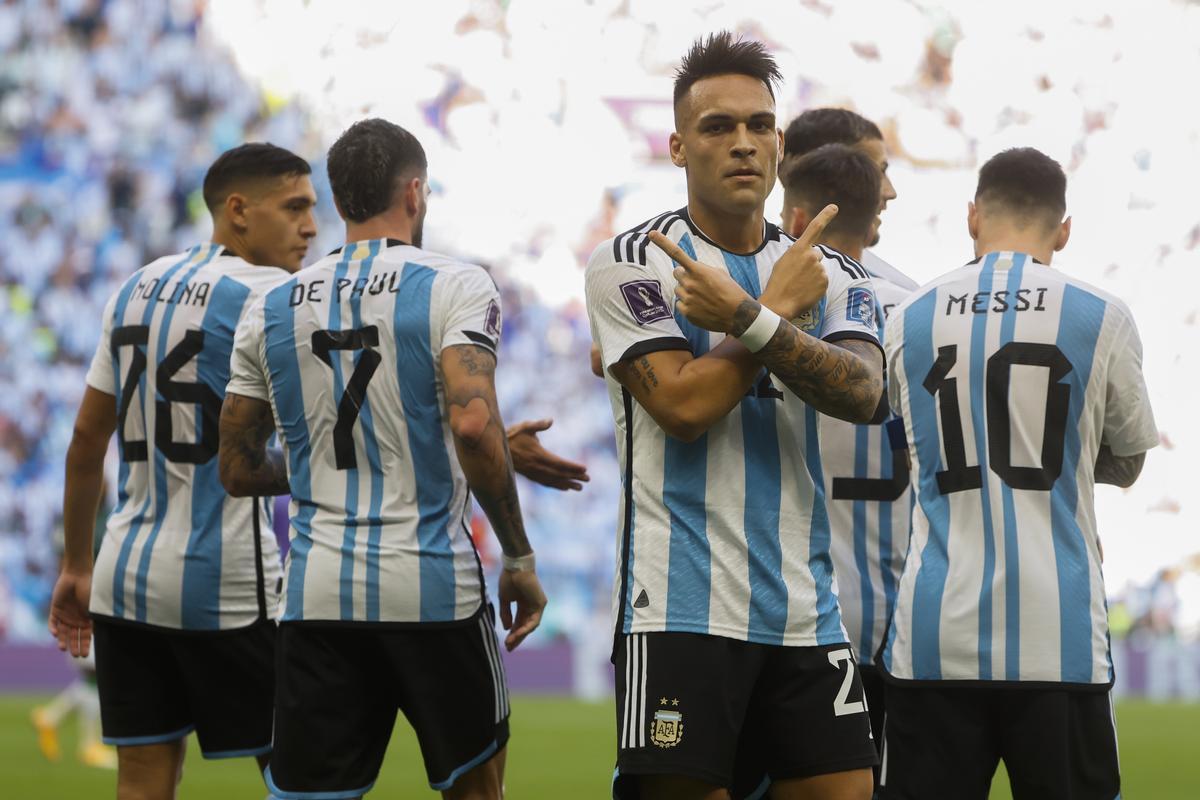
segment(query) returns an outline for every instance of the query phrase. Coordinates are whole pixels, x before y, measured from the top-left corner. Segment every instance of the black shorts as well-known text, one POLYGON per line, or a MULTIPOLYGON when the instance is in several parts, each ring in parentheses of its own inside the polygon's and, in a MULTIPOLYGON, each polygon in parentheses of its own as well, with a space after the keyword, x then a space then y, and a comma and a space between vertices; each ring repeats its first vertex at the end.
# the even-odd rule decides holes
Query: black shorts
MULTIPOLYGON (((878 668, 873 665, 865 664, 859 664, 859 671, 868 708, 869 716, 877 750, 882 748, 882 730, 886 704, 886 686, 883 678, 878 668)), ((879 766, 876 765, 875 772, 876 784, 879 777, 879 766)))
POLYGON ((1076 800, 1113 800, 1121 792, 1115 726, 1109 692, 1005 688, 945 688, 888 684, 880 798, 924 798, 939 797, 986 800, 999 760, 1005 761, 1014 799, 1069 798, 1076 800))
POLYGON ((449 788, 462 774, 485 762, 507 744, 509 708, 506 680, 489 606, 462 623, 448 626, 421 625, 281 623, 279 633, 274 751, 265 777, 271 793, 283 799, 356 797, 371 790, 386 752, 398 709, 403 712, 417 734, 430 786, 439 791, 449 788))
POLYGON ((730 789, 735 797, 754 795, 769 776, 773 779, 798 778, 873 766, 876 754, 857 670, 849 645, 790 647, 756 644, 717 636, 663 632, 620 636, 615 653, 618 751, 613 797, 629 800, 639 797, 635 775, 668 774, 690 777, 730 789))
POLYGON ((276 623, 264 619, 244 628, 221 631, 181 631, 99 617, 94 619, 95 658, 104 743, 127 747, 176 741, 194 730, 205 759, 263 755, 271 751, 276 623))

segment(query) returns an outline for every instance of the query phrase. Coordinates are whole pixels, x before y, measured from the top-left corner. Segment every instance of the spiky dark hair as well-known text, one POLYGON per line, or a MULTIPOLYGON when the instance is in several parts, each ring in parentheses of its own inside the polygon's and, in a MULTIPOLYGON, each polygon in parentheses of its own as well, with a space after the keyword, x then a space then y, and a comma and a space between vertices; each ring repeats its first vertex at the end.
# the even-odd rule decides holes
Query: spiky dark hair
POLYGON ((713 76, 729 74, 740 74, 761 80, 774 98, 774 87, 782 81, 782 73, 773 57, 761 42, 736 38, 730 31, 721 31, 696 40, 682 60, 675 74, 673 103, 677 104, 680 100, 697 81, 713 76))

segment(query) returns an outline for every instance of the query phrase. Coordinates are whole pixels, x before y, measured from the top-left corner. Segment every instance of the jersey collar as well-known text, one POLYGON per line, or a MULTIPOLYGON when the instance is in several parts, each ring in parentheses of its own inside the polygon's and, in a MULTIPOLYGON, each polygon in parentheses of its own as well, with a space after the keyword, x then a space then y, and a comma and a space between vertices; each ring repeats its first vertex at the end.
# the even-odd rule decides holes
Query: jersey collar
MULTIPOLYGON (((397 246, 411 246, 410 243, 394 238, 389 237, 384 240, 384 249, 397 246)), ((339 254, 348 246, 358 244, 358 242, 350 242, 336 248, 328 253, 326 257, 339 254)), ((369 242, 374 240, 365 240, 369 242)))

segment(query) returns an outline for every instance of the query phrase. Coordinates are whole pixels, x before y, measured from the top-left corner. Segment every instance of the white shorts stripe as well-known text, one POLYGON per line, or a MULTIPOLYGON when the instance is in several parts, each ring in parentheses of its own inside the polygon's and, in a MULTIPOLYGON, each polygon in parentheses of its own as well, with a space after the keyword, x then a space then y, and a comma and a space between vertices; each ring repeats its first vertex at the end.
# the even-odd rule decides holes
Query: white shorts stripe
POLYGON ((648 643, 644 634, 640 634, 641 646, 640 668, 638 733, 637 738, 639 747, 646 747, 645 739, 646 725, 645 719, 646 712, 647 675, 648 653, 648 643))
POLYGON ((495 721, 499 722, 502 718, 502 689, 492 643, 494 639, 494 634, 490 629, 482 616, 479 621, 482 639, 492 677, 494 689, 494 705, 495 721))

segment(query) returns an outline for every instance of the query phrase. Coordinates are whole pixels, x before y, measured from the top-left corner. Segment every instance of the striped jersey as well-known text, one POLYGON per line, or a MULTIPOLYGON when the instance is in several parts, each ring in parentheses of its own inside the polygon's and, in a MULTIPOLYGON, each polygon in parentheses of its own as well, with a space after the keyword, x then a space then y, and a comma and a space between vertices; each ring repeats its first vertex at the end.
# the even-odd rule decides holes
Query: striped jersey
MULTIPOLYGON (((831 549, 843 622, 860 663, 869 663, 884 639, 908 545, 911 508, 907 454, 902 446, 892 449, 893 438, 902 444, 904 422, 891 413, 881 424, 857 425, 825 415, 820 415, 820 443, 828 511, 832 533, 831 549)), ((881 342, 888 317, 918 284, 866 250, 861 263, 873 280, 877 304, 875 319, 881 342)), ((848 256, 823 246, 827 256, 849 260, 848 256)))
MULTIPOLYGON (((692 443, 669 437, 620 384, 606 374, 623 476, 613 608, 618 632, 683 631, 769 644, 808 645, 845 642, 829 553, 831 531, 824 498, 822 465, 818 444, 818 414, 763 370, 741 403, 692 443)), ((752 296, 759 297, 776 261, 794 241, 773 225, 765 225, 763 244, 752 254, 723 251, 701 232, 683 209, 665 214, 602 244, 592 255, 586 273, 586 294, 592 334, 606 366, 659 350, 688 350, 698 358, 720 343, 724 335, 699 329, 674 310, 674 262, 648 240, 647 231, 659 229, 696 260, 725 269, 752 296)), ((825 258, 829 284, 826 296, 795 322, 808 334, 830 340, 858 338, 876 342, 875 301, 869 278, 858 265, 825 258)))
POLYGON ((230 498, 218 479, 218 418, 226 389, 234 332, 243 313, 261 294, 287 277, 280 268, 255 266, 224 252, 220 245, 205 243, 182 254, 160 258, 133 274, 105 306, 102 337, 86 378, 88 386, 116 397, 119 466, 117 503, 111 515, 94 565, 90 610, 94 614, 175 629, 206 630, 239 628, 274 614, 281 571, 268 498, 230 498))
POLYGON ((291 494, 290 535, 281 619, 353 622, 442 623, 465 620, 477 611, 484 597, 483 573, 469 533, 470 497, 444 409, 441 352, 448 347, 473 344, 494 353, 500 337, 500 301, 497 289, 486 271, 391 239, 349 243, 265 295, 249 312, 237 332, 229 391, 270 402, 285 453, 291 494))
POLYGON ((1020 253, 993 252, 924 286, 891 315, 886 341, 891 405, 905 418, 917 496, 910 549, 880 664, 895 678, 922 681, 994 681, 1107 686, 1112 680, 1105 597, 1093 499, 1095 465, 1102 442, 1120 457, 1139 454, 1158 444, 1158 436, 1141 369, 1141 342, 1128 308, 1118 299, 1020 253))

